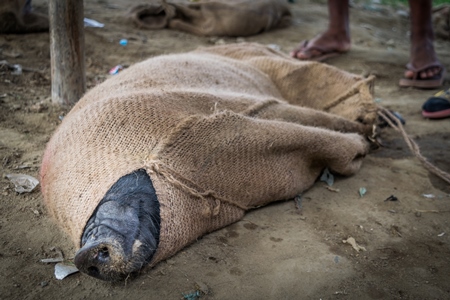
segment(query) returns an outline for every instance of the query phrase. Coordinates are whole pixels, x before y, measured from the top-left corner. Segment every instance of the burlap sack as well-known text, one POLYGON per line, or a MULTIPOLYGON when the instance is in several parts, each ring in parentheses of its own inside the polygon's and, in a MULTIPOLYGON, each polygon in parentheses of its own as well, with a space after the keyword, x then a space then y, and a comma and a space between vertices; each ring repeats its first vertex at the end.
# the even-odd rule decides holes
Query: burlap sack
POLYGON ((129 11, 128 15, 139 28, 154 29, 168 28, 187 32, 201 36, 248 36, 271 30, 277 28, 287 27, 291 21, 291 14, 286 0, 202 0, 194 2, 187 0, 154 0, 144 4, 138 5, 134 7, 129 11))
POLYGON ((159 56, 137 64, 95 87, 83 97, 64 119, 47 146, 41 169, 42 191, 49 211, 69 234, 78 247, 85 224, 106 192, 119 178, 140 168, 147 170, 155 188, 161 207, 161 238, 152 265, 172 255, 204 234, 241 219, 245 211, 274 201, 292 198, 310 187, 325 167, 340 174, 351 175, 357 171, 367 150, 367 144, 363 136, 352 132, 369 133, 375 121, 376 109, 372 101, 370 79, 365 79, 316 62, 300 62, 266 47, 254 44, 237 44, 201 49, 185 54, 159 56))

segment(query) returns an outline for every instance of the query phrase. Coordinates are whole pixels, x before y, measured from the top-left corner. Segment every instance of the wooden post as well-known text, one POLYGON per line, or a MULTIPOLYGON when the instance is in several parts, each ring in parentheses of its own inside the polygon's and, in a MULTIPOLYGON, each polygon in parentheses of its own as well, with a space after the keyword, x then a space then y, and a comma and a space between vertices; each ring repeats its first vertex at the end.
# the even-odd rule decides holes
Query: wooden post
POLYGON ((52 88, 52 103, 71 106, 79 100, 86 90, 85 69, 84 34, 84 25, 83 0, 49 0, 50 39, 51 68, 52 88))

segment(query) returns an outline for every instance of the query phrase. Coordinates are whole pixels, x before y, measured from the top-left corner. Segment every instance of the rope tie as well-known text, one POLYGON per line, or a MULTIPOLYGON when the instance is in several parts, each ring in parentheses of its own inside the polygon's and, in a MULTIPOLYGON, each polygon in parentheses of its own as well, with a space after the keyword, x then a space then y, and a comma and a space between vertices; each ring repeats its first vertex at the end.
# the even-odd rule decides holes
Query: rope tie
POLYGON ((240 208, 244 210, 248 210, 248 207, 226 198, 219 196, 218 193, 212 190, 206 190, 202 192, 200 191, 201 189, 194 182, 180 174, 166 165, 160 163, 155 161, 149 161, 145 163, 150 169, 152 173, 156 173, 160 175, 166 179, 170 183, 177 188, 188 193, 189 194, 204 201, 207 205, 208 209, 204 211, 205 215, 217 216, 219 213, 221 205, 221 202, 224 202, 240 208), (214 202, 212 212, 209 206, 210 201, 207 198, 213 198, 214 202))
POLYGON ((411 151, 427 170, 439 177, 448 183, 450 183, 450 174, 440 169, 431 163, 421 154, 420 149, 416 142, 407 134, 400 120, 396 117, 388 110, 384 107, 378 106, 379 109, 377 113, 384 120, 393 128, 397 131, 400 132, 404 140, 408 146, 411 151))
POLYGON ((373 87, 373 83, 376 77, 372 75, 368 77, 361 80, 360 80, 344 93, 343 94, 338 96, 335 100, 324 107, 323 106, 323 110, 327 112, 328 111, 342 102, 355 95, 362 92, 361 87, 364 86, 368 86, 369 88, 369 95, 371 90, 372 91, 373 87))

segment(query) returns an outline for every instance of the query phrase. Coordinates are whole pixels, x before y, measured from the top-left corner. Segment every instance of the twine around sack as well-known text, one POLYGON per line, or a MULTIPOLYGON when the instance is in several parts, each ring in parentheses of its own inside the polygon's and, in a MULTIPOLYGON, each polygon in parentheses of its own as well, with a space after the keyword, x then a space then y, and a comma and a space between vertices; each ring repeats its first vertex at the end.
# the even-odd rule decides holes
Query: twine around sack
POLYGON ((167 165, 161 164, 155 161, 152 161, 147 164, 149 164, 150 171, 158 174, 162 176, 166 181, 170 183, 175 187, 188 193, 191 195, 204 201, 207 201, 207 198, 212 198, 216 200, 213 211, 205 210, 204 213, 206 215, 210 214, 215 217, 218 213, 220 208, 220 202, 231 204, 240 208, 244 210, 248 210, 250 208, 235 201, 219 196, 219 194, 213 190, 207 190, 203 191, 197 184, 171 168, 167 165))
POLYGON ((393 128, 400 133, 411 151, 414 155, 422 164, 426 169, 437 176, 445 181, 450 184, 450 174, 440 169, 431 163, 421 154, 420 149, 416 142, 408 135, 401 122, 398 118, 393 115, 390 111, 383 107, 378 106, 378 110, 377 114, 393 128))

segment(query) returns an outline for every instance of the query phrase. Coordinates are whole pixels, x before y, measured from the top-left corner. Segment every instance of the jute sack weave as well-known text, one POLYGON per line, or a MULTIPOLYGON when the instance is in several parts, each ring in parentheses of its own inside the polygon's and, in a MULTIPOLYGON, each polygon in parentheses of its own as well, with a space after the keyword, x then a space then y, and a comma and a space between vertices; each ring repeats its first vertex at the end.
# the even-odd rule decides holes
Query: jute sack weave
POLYGON ((128 16, 138 27, 149 29, 158 29, 167 28, 184 31, 193 34, 201 36, 232 36, 237 37, 248 36, 279 28, 283 28, 289 26, 291 22, 291 13, 288 4, 286 0, 200 0, 195 2, 187 0, 147 0, 145 4, 140 4, 130 9, 128 16))
POLYGON ((376 109, 372 101, 371 81, 316 62, 301 62, 263 46, 255 44, 236 44, 200 49, 188 53, 155 57, 131 67, 94 88, 81 99, 64 119, 46 147, 41 170, 42 190, 49 211, 69 234, 78 247, 85 224, 108 189, 121 177, 138 169, 145 169, 153 182, 161 207, 161 234, 159 246, 151 265, 172 255, 204 234, 241 219, 245 211, 274 201, 292 198, 310 187, 325 167, 344 175, 354 174, 360 167, 362 160, 368 149, 364 134, 369 133, 376 117, 376 109))

